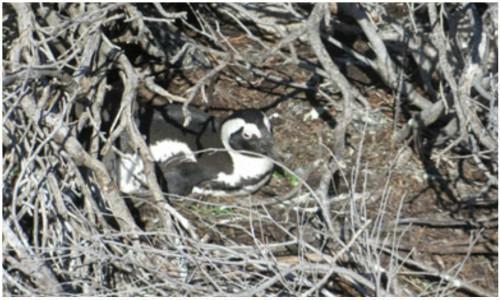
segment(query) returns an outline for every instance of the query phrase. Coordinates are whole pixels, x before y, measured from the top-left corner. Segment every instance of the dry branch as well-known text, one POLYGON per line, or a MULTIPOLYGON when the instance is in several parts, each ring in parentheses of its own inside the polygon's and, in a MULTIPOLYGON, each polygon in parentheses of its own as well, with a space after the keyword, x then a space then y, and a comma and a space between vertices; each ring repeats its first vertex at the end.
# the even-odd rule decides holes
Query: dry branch
POLYGON ((118 189, 115 183, 111 178, 104 164, 91 156, 86 152, 76 138, 72 137, 68 128, 63 125, 63 117, 51 114, 43 114, 40 108, 38 108, 36 102, 28 96, 22 99, 20 104, 27 116, 35 123, 41 123, 49 128, 52 132, 53 140, 58 143, 69 155, 75 162, 78 165, 84 166, 92 170, 95 175, 99 190, 103 193, 102 198, 106 201, 118 222, 122 230, 132 232, 139 230, 123 200, 119 194, 118 189), (38 119, 40 115, 44 115, 44 119, 38 119))
MULTIPOLYGON (((487 296, 494 294, 467 282, 462 270, 470 254, 487 256, 495 265, 495 250, 482 245, 455 243, 457 249, 426 248, 435 255, 460 255, 464 261, 456 268, 440 271, 410 256, 414 247, 403 240, 410 224, 435 230, 486 230, 488 236, 497 223, 495 193, 498 188, 498 33, 497 4, 384 4, 214 3, 210 4, 9 3, 3 5, 3 187, 3 295, 58 296, 281 296, 285 295, 360 296, 414 296, 415 289, 401 279, 408 276, 431 288, 429 294, 440 295, 448 291, 487 296), (306 168, 293 169, 284 161, 275 161, 282 171, 294 175, 298 185, 282 195, 264 192, 241 199, 206 198, 195 195, 181 198, 166 194, 138 120, 143 109, 173 102, 199 106, 217 113, 227 113, 235 108, 256 106, 279 120, 287 109, 317 132, 298 133, 317 136, 319 159, 306 168), (429 186, 441 202, 469 208, 471 216, 488 207, 488 217, 423 219, 409 215, 404 197, 395 200, 393 189, 406 189, 395 180, 395 170, 418 178, 426 190, 429 186), (119 193, 115 158, 127 150, 138 153, 144 164, 145 192, 139 196, 119 193), (388 164, 386 178, 373 180, 365 156, 385 156, 364 146, 371 139, 383 146, 392 131, 395 144, 381 151, 394 151, 395 157, 388 164), (413 174, 413 160, 420 159, 423 167, 413 174), (399 251, 410 251, 404 258, 399 251)), ((294 137, 276 134, 277 142, 289 146, 294 137)))

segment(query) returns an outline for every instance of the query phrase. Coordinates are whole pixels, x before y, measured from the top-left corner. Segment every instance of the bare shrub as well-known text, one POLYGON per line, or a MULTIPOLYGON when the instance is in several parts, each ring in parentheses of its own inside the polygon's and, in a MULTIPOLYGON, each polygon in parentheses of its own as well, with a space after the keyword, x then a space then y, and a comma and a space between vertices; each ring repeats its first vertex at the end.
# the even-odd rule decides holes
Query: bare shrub
POLYGON ((498 247, 480 248, 485 232, 497 227, 498 149, 498 4, 343 4, 229 3, 195 4, 69 3, 47 4, 3 4, 3 228, 3 295, 56 296, 75 295, 98 296, 334 296, 496 295, 498 287, 483 288, 463 279, 463 268, 472 255, 493 255, 498 247), (154 171, 153 160, 136 121, 140 105, 178 102, 213 109, 234 109, 246 105, 264 107, 264 98, 243 104, 235 101, 222 83, 267 93, 278 104, 301 92, 318 98, 315 108, 337 113, 331 136, 333 142, 326 155, 308 170, 320 176, 314 185, 306 174, 290 168, 284 160, 275 163, 298 181, 296 187, 284 196, 252 196, 226 204, 213 199, 165 195, 154 171), (416 249, 402 245, 412 225, 470 229, 468 244, 459 249, 460 263, 440 269, 414 256, 416 249), (444 220, 408 218, 404 213, 410 191, 395 196, 394 189, 405 190, 392 175, 403 170, 423 170, 421 178, 439 196, 438 210, 457 212, 465 206, 471 214, 488 207, 488 217, 444 220), (122 153, 115 142, 125 132, 145 163, 148 194, 131 196, 119 193, 108 157, 122 153), (378 130, 384 122, 390 123, 390 138, 377 142, 394 146, 380 182, 368 174, 375 172, 364 159, 367 131, 378 130), (370 93, 376 87, 391 97, 387 103, 374 101, 370 93), (422 165, 418 168, 408 162, 413 153, 422 165), (475 174, 473 179, 465 179, 464 172, 475 174), (214 98, 225 99, 219 107, 214 98), (359 138, 354 148, 351 136, 359 138))

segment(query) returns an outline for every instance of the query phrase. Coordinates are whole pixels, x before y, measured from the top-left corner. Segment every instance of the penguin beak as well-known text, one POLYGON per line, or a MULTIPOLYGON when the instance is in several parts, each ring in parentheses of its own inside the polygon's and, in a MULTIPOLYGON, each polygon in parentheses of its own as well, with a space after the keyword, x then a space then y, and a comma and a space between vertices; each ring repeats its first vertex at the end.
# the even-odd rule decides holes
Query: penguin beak
POLYGON ((268 136, 270 137, 265 137, 260 141, 260 145, 259 145, 262 151, 262 153, 268 156, 273 159, 276 159, 277 157, 277 153, 276 153, 273 141, 272 136, 268 136))
POLYGON ((272 146, 267 150, 267 154, 271 159, 276 160, 278 157, 278 155, 275 149, 274 145, 270 145, 272 146))

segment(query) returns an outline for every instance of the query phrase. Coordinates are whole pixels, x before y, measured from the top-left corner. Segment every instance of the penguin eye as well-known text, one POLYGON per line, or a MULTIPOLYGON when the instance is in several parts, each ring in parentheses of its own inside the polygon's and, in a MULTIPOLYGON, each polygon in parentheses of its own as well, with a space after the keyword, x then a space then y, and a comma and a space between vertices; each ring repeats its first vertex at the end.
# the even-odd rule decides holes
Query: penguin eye
POLYGON ((249 133, 243 132, 242 134, 243 138, 247 140, 251 138, 251 135, 249 133))

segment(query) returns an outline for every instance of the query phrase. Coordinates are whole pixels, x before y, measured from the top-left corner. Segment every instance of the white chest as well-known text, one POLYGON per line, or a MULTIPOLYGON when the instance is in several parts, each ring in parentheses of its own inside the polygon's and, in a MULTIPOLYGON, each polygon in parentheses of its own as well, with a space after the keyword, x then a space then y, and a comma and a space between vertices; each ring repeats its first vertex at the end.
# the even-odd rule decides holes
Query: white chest
POLYGON ((193 193, 206 195, 217 196, 240 196, 250 194, 256 191, 262 187, 269 179, 271 175, 271 174, 265 176, 255 184, 247 185, 244 186, 240 189, 235 191, 213 190, 209 190, 202 188, 198 187, 194 187, 192 191, 193 193))
POLYGON ((193 193, 216 196, 226 196, 230 195, 232 196, 243 195, 255 192, 269 180, 271 174, 265 175, 267 173, 272 169, 274 165, 271 159, 264 157, 252 157, 240 154, 234 151, 228 152, 231 156, 233 164, 233 172, 229 174, 222 172, 221 171, 213 181, 225 184, 231 186, 236 186, 241 185, 242 180, 256 179, 260 178, 258 181, 252 184, 247 184, 242 186, 238 189, 233 191, 215 190, 209 190, 194 186, 193 193))
MULTIPOLYGON (((253 157, 233 151, 229 151, 233 165, 233 172, 229 174, 222 172, 218 173, 214 181, 223 183, 230 186, 235 186, 240 185, 242 180, 261 178, 257 183, 250 185, 243 186, 239 192, 241 194, 245 194, 254 192, 267 182, 271 175, 263 176, 273 168, 273 163, 271 159, 264 157, 253 157)), ((131 193, 139 190, 146 180, 143 172, 144 170, 143 163, 138 154, 128 154, 121 158, 119 173, 120 177, 119 184, 121 192, 131 193)), ((187 145, 183 143, 175 141, 162 141, 150 146, 151 153, 155 161, 160 162, 166 161, 176 155, 180 154, 186 159, 192 161, 196 161, 195 155, 187 145)), ((195 187, 192 192, 203 194, 209 194, 216 195, 221 194, 216 191, 210 191, 195 187)))
POLYGON ((243 155, 239 153, 234 151, 230 151, 229 153, 231 156, 233 164, 233 171, 231 174, 223 173, 224 172, 219 173, 215 180, 216 181, 223 182, 226 184, 234 186, 240 183, 242 180, 256 178, 260 177, 267 173, 273 168, 273 164, 272 160, 266 157, 252 157, 247 155, 243 155))

